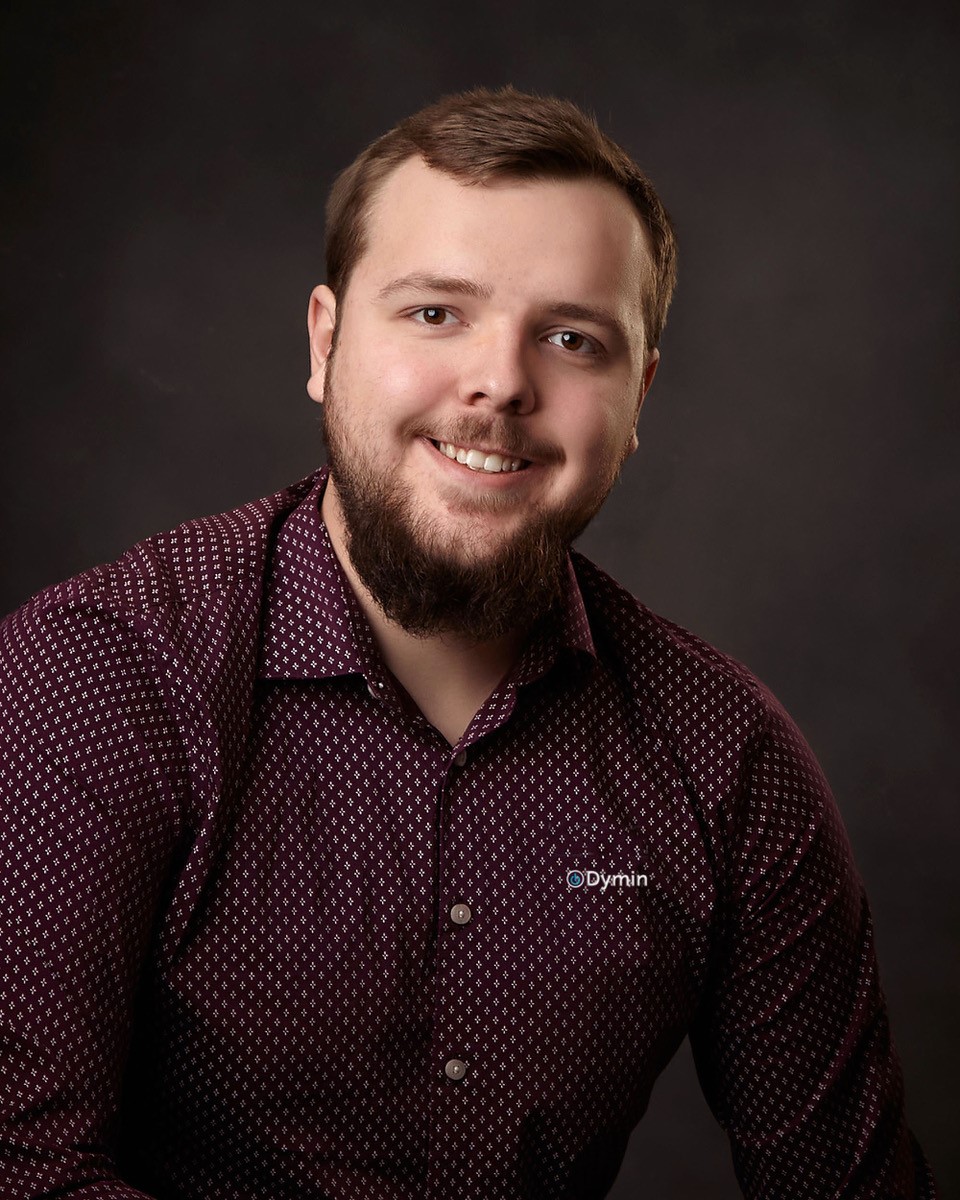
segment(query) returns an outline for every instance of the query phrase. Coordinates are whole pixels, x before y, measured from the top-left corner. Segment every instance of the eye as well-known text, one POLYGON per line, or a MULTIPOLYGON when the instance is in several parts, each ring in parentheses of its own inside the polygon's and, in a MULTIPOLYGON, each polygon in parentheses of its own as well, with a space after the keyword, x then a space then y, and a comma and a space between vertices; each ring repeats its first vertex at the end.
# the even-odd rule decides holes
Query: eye
POLYGON ((546 340, 552 344, 557 345, 576 354, 583 356, 598 355, 602 353, 602 348, 594 341, 583 334, 572 330, 563 330, 548 336, 546 340))
POLYGON ((449 323, 447 318, 454 319, 453 314, 446 308, 439 306, 428 306, 417 309, 409 315, 418 323, 436 327, 442 326, 449 323))

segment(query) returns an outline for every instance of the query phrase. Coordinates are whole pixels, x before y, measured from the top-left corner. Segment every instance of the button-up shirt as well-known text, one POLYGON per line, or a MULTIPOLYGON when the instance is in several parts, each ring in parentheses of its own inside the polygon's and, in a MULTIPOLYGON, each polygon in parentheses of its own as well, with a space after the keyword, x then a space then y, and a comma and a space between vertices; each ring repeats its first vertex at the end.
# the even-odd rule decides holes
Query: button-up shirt
POLYGON ((118 560, 41 593, 2 624, 0 809, 0 1195, 176 1200, 477 1200, 604 1197, 661 1070, 689 1034, 706 1098, 728 1136, 746 1197, 934 1197, 936 1188, 904 1118, 901 1077, 878 980, 869 911, 835 804, 810 749, 776 699, 740 664, 648 610, 582 556, 571 554, 562 607, 535 626, 521 656, 451 747, 390 674, 332 547, 319 510, 325 470, 275 496, 144 541, 118 560))

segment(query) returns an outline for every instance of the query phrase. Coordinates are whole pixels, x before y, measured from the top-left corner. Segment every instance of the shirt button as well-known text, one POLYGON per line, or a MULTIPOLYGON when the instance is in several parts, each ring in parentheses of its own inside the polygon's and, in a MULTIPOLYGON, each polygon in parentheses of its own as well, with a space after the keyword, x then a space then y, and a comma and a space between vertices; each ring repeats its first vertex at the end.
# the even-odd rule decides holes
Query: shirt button
POLYGON ((371 697, 375 698, 379 698, 379 689, 382 689, 383 685, 382 681, 377 681, 375 685, 372 681, 368 683, 368 691, 371 697))
POLYGON ((467 750, 462 750, 454 757, 454 764, 458 767, 463 767, 467 761, 467 750))
POLYGON ((450 918, 455 924, 464 925, 470 921, 472 915, 471 910, 467 904, 463 903, 457 903, 450 908, 450 918))
POLYGON ((444 1069, 446 1076, 452 1080, 459 1080, 463 1078, 467 1070, 467 1066, 462 1060, 456 1059, 451 1059, 446 1062, 444 1069))

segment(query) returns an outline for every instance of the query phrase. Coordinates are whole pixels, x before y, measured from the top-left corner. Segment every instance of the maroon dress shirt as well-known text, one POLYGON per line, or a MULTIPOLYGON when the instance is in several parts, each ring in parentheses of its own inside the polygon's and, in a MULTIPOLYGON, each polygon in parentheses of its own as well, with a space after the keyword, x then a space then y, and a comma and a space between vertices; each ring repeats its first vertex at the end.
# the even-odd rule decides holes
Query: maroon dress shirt
POLYGON ((902 1084, 877 973, 868 905, 827 783, 802 737, 778 702, 743 666, 645 608, 582 556, 572 554, 562 611, 537 626, 522 655, 453 747, 425 720, 386 668, 329 542, 319 509, 324 470, 277 495, 144 541, 117 561, 42 592, 1 625, 0 881, 0 1197, 122 1200, 468 1200, 604 1197, 659 1073, 689 1034, 707 1101, 728 1135, 743 1194, 768 1199, 934 1197, 934 1180, 904 1120, 902 1084))

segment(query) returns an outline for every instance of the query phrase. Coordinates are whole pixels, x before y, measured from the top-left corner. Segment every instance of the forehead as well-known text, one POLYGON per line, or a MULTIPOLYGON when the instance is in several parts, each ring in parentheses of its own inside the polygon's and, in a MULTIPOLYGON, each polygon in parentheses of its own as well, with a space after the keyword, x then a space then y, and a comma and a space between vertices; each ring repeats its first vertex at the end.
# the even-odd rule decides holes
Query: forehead
POLYGON ((354 271, 379 288, 392 279, 417 272, 477 279, 503 298, 541 293, 559 301, 614 304, 626 319, 640 321, 642 291, 650 277, 651 262, 646 231, 629 198, 613 184, 593 179, 499 180, 489 183, 465 183, 416 159, 406 160, 387 177, 372 203, 365 231, 365 249, 354 271))

